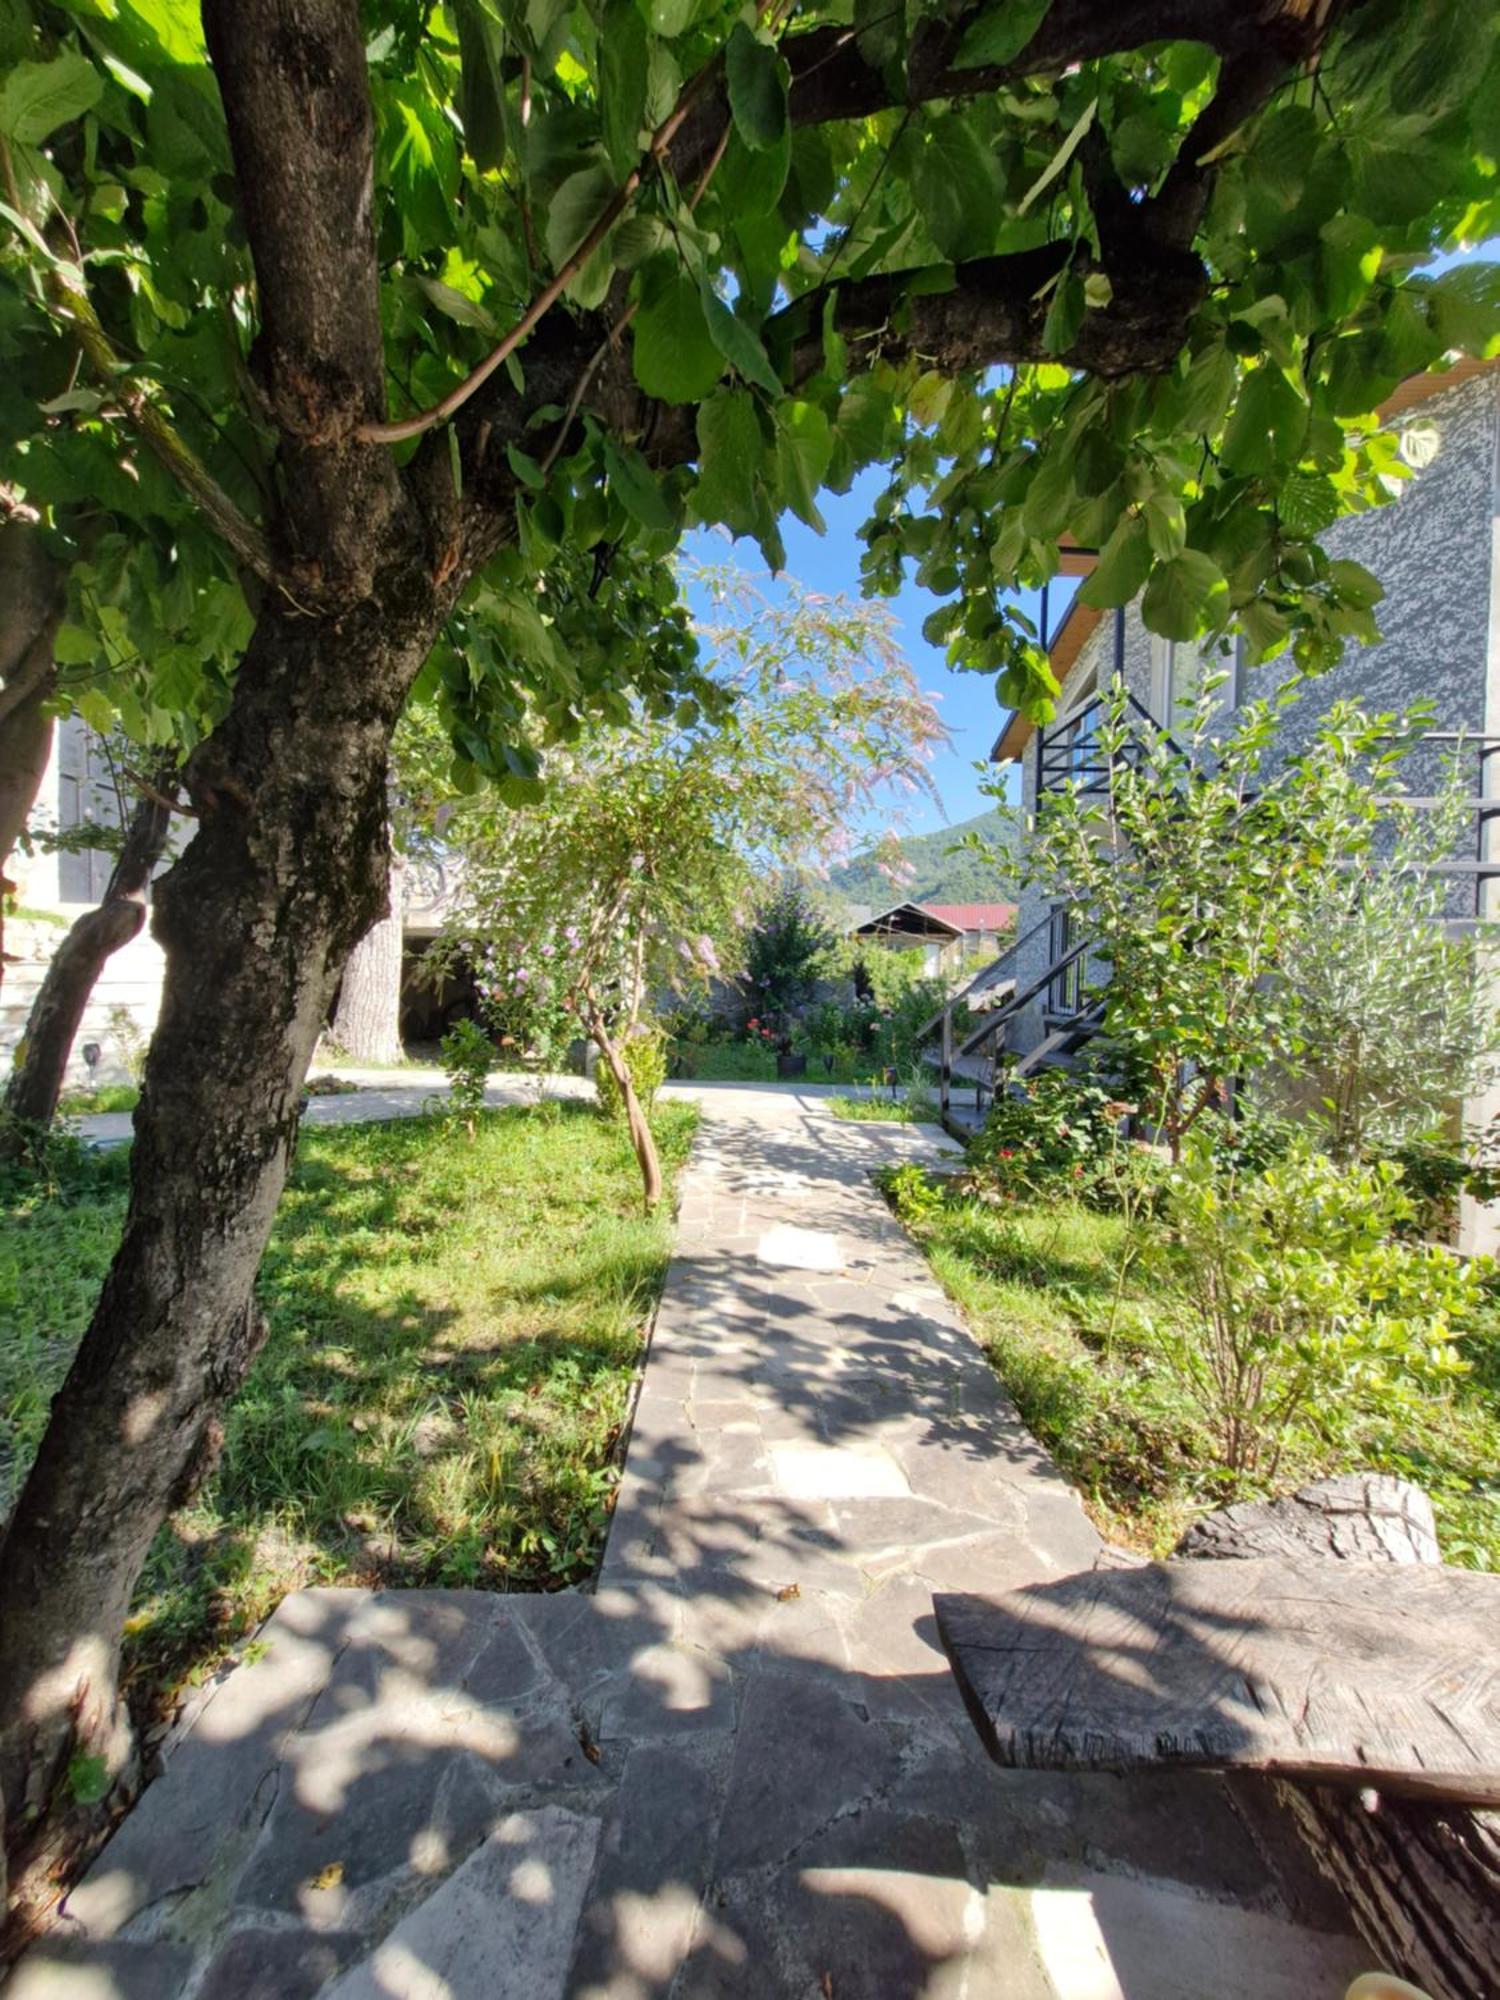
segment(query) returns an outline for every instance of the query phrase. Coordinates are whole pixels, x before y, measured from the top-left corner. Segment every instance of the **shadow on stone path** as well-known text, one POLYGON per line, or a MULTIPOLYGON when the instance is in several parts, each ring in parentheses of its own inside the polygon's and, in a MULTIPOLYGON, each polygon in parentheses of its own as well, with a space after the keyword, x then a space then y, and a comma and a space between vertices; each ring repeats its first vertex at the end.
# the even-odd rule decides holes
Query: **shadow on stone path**
POLYGON ((1337 2000, 1359 1958, 1293 1857, 1272 1873, 1216 1780, 999 1772, 984 1759, 935 1641, 932 1590, 999 1588, 1090 1568, 1100 1545, 1076 1500, 1016 1418, 967 1332, 868 1182, 881 1161, 929 1156, 942 1141, 913 1127, 838 1124, 807 1094, 705 1091, 706 1119, 684 1180, 680 1233, 639 1398, 624 1479, 597 1590, 548 1596, 306 1590, 282 1603, 254 1659, 232 1670, 14 1982, 13 2000, 355 2000, 730 2000, 1201 2000, 1250 1989, 1262 2000, 1337 2000))

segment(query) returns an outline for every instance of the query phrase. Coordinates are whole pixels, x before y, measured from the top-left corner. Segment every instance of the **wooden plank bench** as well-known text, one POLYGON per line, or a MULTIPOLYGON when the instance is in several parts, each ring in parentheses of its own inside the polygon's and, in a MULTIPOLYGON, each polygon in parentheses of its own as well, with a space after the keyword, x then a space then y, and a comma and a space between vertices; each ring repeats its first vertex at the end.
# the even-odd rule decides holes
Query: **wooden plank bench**
POLYGON ((1424 1564, 1399 1566, 1277 1558, 1153 1564, 1136 1569, 1104 1569, 1017 1590, 994 1599, 949 1595, 935 1599, 938 1625, 970 1713, 991 1756, 1006 1766, 1126 1771, 1169 1764, 1258 1771, 1482 1806, 1500 1806, 1500 1577, 1424 1564))
POLYGON ((1500 1990, 1500 1815, 1486 1808, 1500 1803, 1500 1578, 1442 1568, 1429 1500, 1408 1482, 1362 1473, 1319 1484, 1285 1500, 1227 1508, 1190 1530, 1171 1563, 1094 1571, 994 1597, 946 1596, 935 1600, 940 1629, 968 1708, 989 1751, 1002 1764, 1128 1770, 1170 1763, 1219 1767, 1256 1824, 1277 1811, 1345 1896, 1354 1924, 1378 1958, 1438 2000, 1495 2000, 1500 1990))

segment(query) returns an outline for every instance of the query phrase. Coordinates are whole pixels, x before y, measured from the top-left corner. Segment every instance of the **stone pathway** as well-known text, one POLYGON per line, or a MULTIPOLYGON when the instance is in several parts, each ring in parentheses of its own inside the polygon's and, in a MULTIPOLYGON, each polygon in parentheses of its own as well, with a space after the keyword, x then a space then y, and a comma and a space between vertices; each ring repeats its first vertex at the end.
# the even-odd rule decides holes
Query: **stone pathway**
POLYGON ((933 1589, 1003 1586, 1091 1566, 1100 1546, 1080 1507, 999 1394, 990 1369, 867 1180, 879 1162, 927 1156, 943 1141, 911 1127, 838 1124, 808 1093, 704 1092, 708 1113, 683 1188, 681 1230, 639 1399, 625 1476, 597 1590, 546 1597, 309 1589, 283 1602, 250 1659, 229 1673, 11 1988, 11 2000, 669 2000, 1228 2000, 1338 2000, 1360 1957, 1293 1854, 1273 1871, 1214 1779, 1001 1773, 984 1759, 934 1640, 933 1589))

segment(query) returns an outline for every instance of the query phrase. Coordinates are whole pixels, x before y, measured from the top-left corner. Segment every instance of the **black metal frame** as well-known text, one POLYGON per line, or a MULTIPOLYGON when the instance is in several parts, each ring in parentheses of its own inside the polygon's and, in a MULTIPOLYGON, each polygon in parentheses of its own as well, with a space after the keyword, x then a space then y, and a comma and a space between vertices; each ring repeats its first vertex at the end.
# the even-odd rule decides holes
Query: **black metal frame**
POLYGON ((1097 692, 1062 719, 1036 733, 1036 788, 1038 797, 1067 785, 1087 794, 1107 794, 1117 765, 1138 766, 1146 756, 1146 744, 1135 735, 1109 756, 1099 749, 1095 733, 1108 693, 1123 693, 1126 716, 1140 720, 1153 735, 1171 737, 1148 709, 1126 688, 1097 692))

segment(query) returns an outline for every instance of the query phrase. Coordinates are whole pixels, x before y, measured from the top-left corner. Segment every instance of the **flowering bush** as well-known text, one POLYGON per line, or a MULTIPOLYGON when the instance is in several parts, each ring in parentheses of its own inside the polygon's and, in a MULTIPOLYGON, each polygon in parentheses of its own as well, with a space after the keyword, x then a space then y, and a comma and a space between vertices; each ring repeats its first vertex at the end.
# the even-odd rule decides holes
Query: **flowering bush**
POLYGON ((487 1078, 495 1060, 495 1049, 490 1037, 478 1023, 470 1019, 462 1019, 443 1036, 439 1046, 442 1065, 449 1080, 449 1114, 463 1124, 471 1140, 474 1136, 477 1114, 483 1108, 487 1078))
POLYGON ((997 1097, 983 1130, 968 1142, 969 1178, 978 1191, 1010 1199, 1032 1199, 1041 1194, 1070 1190, 1081 1197, 1096 1198, 1124 1148, 1123 1123, 1132 1107, 1113 1097, 1105 1084, 1087 1073, 1043 1068, 1021 1092, 1006 1087, 997 1097))

